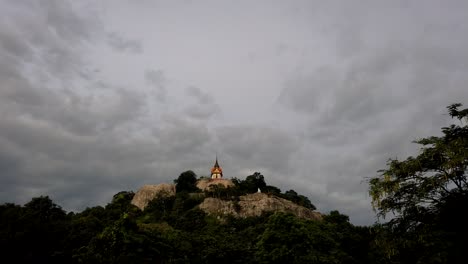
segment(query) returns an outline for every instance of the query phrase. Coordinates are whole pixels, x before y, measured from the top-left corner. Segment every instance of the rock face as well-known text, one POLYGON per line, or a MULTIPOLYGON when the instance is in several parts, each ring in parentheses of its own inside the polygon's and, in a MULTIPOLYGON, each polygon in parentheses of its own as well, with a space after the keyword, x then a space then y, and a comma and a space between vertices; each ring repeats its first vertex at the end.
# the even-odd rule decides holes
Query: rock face
POLYGON ((225 215, 232 215, 236 217, 246 217, 259 216, 264 212, 278 212, 291 213, 301 218, 307 219, 318 220, 322 220, 322 215, 307 208, 297 205, 290 201, 275 196, 262 193, 256 193, 238 197, 240 201, 227 201, 215 198, 206 198, 198 207, 209 214, 224 216, 225 215))
POLYGON ((234 186, 234 185, 232 181, 228 179, 200 179, 196 184, 197 188, 201 189, 203 191, 207 190, 210 186, 220 184, 225 187, 230 187, 234 186))
MULTIPOLYGON (((205 198, 203 202, 199 205, 199 208, 209 214, 220 216, 232 215, 236 217, 250 217, 259 216, 265 212, 278 212, 291 213, 301 218, 316 220, 322 220, 321 214, 282 198, 273 195, 262 193, 254 193, 243 196, 240 196, 238 201, 223 200, 215 198, 205 198)), ((145 185, 138 190, 130 203, 144 210, 150 201, 159 197, 164 197, 175 196, 177 187, 173 184, 162 183, 157 185, 145 185)), ((197 187, 203 191, 213 185, 221 184, 225 187, 234 186, 231 180, 224 179, 202 179, 197 182, 197 187)))
POLYGON ((138 190, 135 194, 131 202, 131 204, 136 206, 142 210, 147 206, 150 201, 157 197, 163 197, 174 196, 176 192, 175 185, 171 184, 162 183, 157 185, 145 185, 138 190))

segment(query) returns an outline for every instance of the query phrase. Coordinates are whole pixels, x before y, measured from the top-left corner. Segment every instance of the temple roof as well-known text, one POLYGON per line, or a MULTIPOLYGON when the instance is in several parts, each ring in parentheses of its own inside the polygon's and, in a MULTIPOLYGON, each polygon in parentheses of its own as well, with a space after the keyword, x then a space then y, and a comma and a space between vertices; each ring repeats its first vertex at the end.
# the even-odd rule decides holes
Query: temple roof
POLYGON ((216 160, 214 166, 211 170, 211 174, 222 174, 222 169, 219 165, 217 158, 216 156, 216 160))

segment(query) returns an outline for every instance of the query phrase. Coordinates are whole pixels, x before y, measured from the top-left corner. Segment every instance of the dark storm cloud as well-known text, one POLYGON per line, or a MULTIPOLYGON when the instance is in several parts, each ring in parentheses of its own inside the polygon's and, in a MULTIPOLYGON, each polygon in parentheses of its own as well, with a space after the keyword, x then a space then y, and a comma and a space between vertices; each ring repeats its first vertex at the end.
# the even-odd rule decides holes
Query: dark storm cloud
MULTIPOLYGON (((147 100, 144 93, 107 83, 91 72, 83 79, 83 70, 93 66, 87 64, 85 56, 85 43, 98 40, 102 30, 95 27, 98 23, 88 24, 93 18, 80 15, 67 1, 44 1, 42 5, 10 1, 0 12, 3 18, 0 24, 0 135, 0 201, 5 202, 25 202, 36 195, 49 195, 67 209, 81 209, 85 206, 101 204, 110 200, 111 195, 122 190, 136 189, 143 184, 172 180, 185 168, 189 168, 203 145, 211 140, 211 135, 204 125, 192 123, 186 120, 173 118, 162 118, 157 124, 159 133, 151 134, 148 130, 151 126, 147 121, 156 118, 147 116, 148 111, 147 100), (191 162, 179 161, 182 156, 191 162)), ((163 101, 165 97, 165 79, 162 71, 147 71, 146 80, 157 89, 156 97, 163 101)))
POLYGON ((2 66, 8 65, 9 60, 13 60, 28 66, 35 66, 27 64, 33 61, 40 62, 44 75, 53 73, 54 76, 69 76, 75 72, 80 70, 81 60, 77 54, 80 50, 80 45, 84 42, 89 41, 92 37, 95 31, 89 30, 91 25, 99 23, 91 16, 85 17, 75 11, 69 3, 65 1, 47 1, 43 2, 25 1, 18 2, 16 1, 7 1, 2 6, 3 21, 0 25, 0 38, 1 46, 2 66), (38 53, 48 54, 46 56, 38 56, 38 53))
POLYGON ((127 51, 133 53, 138 54, 143 52, 142 43, 136 40, 126 39, 122 36, 115 32, 110 32, 112 33, 107 34, 107 40, 109 45, 115 49, 122 52, 126 52, 127 51))

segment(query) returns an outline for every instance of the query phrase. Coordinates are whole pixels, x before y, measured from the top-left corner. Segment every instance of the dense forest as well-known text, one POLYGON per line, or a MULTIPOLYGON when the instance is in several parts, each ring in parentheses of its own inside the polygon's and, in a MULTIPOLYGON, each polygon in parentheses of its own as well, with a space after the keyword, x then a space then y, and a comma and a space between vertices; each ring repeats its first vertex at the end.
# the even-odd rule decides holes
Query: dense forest
POLYGON ((207 214, 196 207, 207 197, 234 199, 238 196, 262 190, 313 210, 315 206, 307 197, 292 190, 283 193, 276 187, 267 185, 260 172, 242 179, 233 179, 235 186, 227 189, 218 189, 194 195, 197 176, 191 171, 183 172, 175 181, 178 190, 175 196, 155 198, 143 211, 129 203, 135 194, 129 190, 114 194, 112 201, 105 206, 96 206, 77 213, 64 211, 47 196, 36 197, 22 206, 8 203, 0 205, 0 245, 3 260, 9 260, 16 263, 357 263, 463 263, 464 250, 468 247, 468 218, 464 211, 468 202, 467 166, 468 162, 468 109, 460 109, 461 103, 448 106, 449 115, 457 122, 442 129, 442 135, 420 139, 414 142, 421 145, 420 154, 403 160, 389 159, 386 168, 378 172, 377 176, 368 180, 372 204, 378 216, 387 218, 371 226, 356 226, 350 223, 349 217, 335 210, 323 215, 323 220, 305 220, 291 214, 277 213, 266 213, 258 217, 242 218, 227 217, 221 218, 207 214))

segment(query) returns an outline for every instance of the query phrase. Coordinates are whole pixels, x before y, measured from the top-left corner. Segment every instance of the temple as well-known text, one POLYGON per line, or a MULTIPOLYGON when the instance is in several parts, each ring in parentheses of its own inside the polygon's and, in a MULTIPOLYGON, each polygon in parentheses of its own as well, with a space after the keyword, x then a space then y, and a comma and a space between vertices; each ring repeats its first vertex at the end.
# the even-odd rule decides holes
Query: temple
POLYGON ((213 168, 211 170, 211 178, 214 179, 222 179, 223 175, 222 168, 219 166, 218 161, 216 156, 216 161, 213 168))

